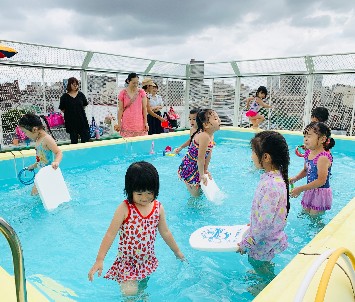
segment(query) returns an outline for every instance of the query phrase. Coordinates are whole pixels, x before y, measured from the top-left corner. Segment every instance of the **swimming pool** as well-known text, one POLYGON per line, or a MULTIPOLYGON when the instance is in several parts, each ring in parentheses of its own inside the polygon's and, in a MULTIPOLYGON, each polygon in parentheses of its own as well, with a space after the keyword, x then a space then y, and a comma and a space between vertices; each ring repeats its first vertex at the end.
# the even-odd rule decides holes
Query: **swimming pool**
MULTIPOLYGON (((124 173, 131 162, 139 160, 151 161, 157 168, 160 175, 161 187, 158 199, 163 203, 167 213, 168 224, 189 263, 180 263, 158 235, 156 251, 160 264, 158 270, 151 276, 146 291, 149 295, 149 301, 251 301, 254 297, 249 291, 257 281, 245 256, 229 253, 209 253, 192 250, 188 243, 189 236, 195 229, 208 224, 240 224, 248 222, 252 198, 259 176, 253 167, 250 157, 249 141, 253 133, 222 130, 216 133, 216 145, 210 166, 210 170, 221 188, 228 196, 221 206, 216 206, 204 200, 191 200, 183 183, 178 180, 176 173, 181 157, 162 157, 162 150, 168 145, 175 147, 185 141, 187 136, 170 137, 155 140, 155 154, 149 154, 152 140, 142 140, 137 142, 65 152, 61 167, 73 200, 50 213, 45 211, 39 199, 30 196, 30 187, 23 187, 14 177, 13 159, 0 162, 0 190, 1 216, 13 226, 21 240, 24 253, 27 279, 48 293, 48 287, 60 292, 61 301, 116 301, 120 295, 117 283, 98 278, 92 283, 87 282, 87 273, 95 259, 98 248, 118 203, 123 200, 124 173), (64 287, 50 285, 50 278, 64 287)), ((353 173, 355 165, 354 140, 336 140, 336 145, 332 151, 334 158, 331 182, 334 196, 333 208, 320 219, 311 219, 301 214, 300 198, 291 200, 291 209, 286 230, 289 240, 289 248, 274 259, 276 264, 275 271, 280 272, 298 252, 355 194, 353 173)), ((291 160, 290 175, 297 173, 303 165, 302 159, 295 156, 293 150, 302 140, 301 136, 285 135, 291 149, 291 160)), ((12 272, 12 262, 7 244, 2 237, 0 246, 3 251, 0 263, 8 272, 12 272)), ((106 271, 115 259, 117 244, 116 240, 107 256, 103 267, 106 271)), ((24 159, 26 166, 33 161, 33 157, 24 159)), ((22 166, 22 160, 18 159, 17 166, 22 166)))

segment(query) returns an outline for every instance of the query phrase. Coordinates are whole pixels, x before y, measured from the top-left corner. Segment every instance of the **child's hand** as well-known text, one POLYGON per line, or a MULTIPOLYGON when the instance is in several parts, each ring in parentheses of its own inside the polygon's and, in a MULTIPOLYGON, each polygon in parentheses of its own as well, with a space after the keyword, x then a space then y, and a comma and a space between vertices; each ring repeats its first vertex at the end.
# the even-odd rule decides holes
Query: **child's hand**
POLYGON ((180 147, 176 148, 172 151, 176 154, 180 154, 178 153, 183 149, 180 147))
POLYGON ((202 182, 206 187, 207 185, 207 177, 205 173, 204 175, 200 175, 200 182, 202 182))
POLYGON ((34 170, 37 166, 37 163, 33 164, 27 167, 27 170, 30 171, 34 170))
POLYGON ((240 245, 238 243, 237 246, 236 253, 240 253, 241 255, 245 254, 245 251, 244 251, 240 249, 240 245))
POLYGON ((297 181, 295 177, 291 178, 289 178, 289 184, 293 184, 297 181))
POLYGON ((120 131, 121 127, 121 126, 117 124, 115 125, 114 126, 114 130, 118 132, 120 131))
POLYGON ((102 273, 103 267, 103 261, 96 261, 92 268, 91 269, 88 274, 88 277, 89 281, 93 281, 95 273, 98 271, 98 277, 100 277, 102 273))
POLYGON ((211 181, 212 179, 212 177, 209 171, 205 171, 205 175, 206 173, 211 181))
POLYGON ((292 189, 290 193, 290 196, 294 198, 298 197, 302 191, 303 190, 299 187, 296 187, 292 189))
POLYGON ((59 167, 59 163, 55 161, 53 161, 51 165, 54 170, 55 170, 59 167))
POLYGON ((180 250, 179 252, 175 253, 176 258, 180 259, 182 261, 186 261, 185 257, 184 256, 181 252, 180 250))

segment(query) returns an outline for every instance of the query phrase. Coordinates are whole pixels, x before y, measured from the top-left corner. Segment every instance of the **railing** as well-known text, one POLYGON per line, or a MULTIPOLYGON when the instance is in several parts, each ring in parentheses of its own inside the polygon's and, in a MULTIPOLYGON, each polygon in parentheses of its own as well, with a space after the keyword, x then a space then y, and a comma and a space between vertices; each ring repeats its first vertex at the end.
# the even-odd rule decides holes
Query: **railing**
POLYGON ((340 257, 344 260, 348 267, 351 275, 350 281, 354 291, 355 281, 355 257, 348 249, 344 248, 338 248, 329 250, 320 255, 317 259, 312 265, 304 279, 295 297, 294 302, 302 302, 308 288, 310 284, 312 279, 321 265, 330 257, 323 272, 318 288, 314 302, 323 302, 324 300, 331 274, 337 261, 340 257))
MULTIPOLYGON (((73 76, 80 79, 80 88, 88 99, 87 114, 88 118, 95 117, 96 122, 105 127, 105 117, 110 114, 117 116, 117 94, 124 86, 127 74, 133 71, 138 73, 141 81, 146 76, 152 77, 157 84, 167 110, 172 105, 179 114, 181 127, 188 127, 189 108, 211 108, 217 111, 223 124, 244 127, 249 127, 249 120, 245 116, 246 99, 250 94, 254 95, 260 85, 266 86, 269 92, 266 102, 273 105, 273 112, 263 109, 259 112, 267 118, 261 125, 262 129, 302 131, 309 122, 312 109, 316 107, 326 107, 330 114, 327 124, 332 130, 332 134, 345 134, 351 136, 355 136, 355 53, 307 56, 208 63, 193 60, 188 64, 184 64, 95 52, 0 40, 0 43, 15 49, 19 52, 10 59, 0 59, 0 146, 12 149, 12 141, 16 137, 15 128, 19 118, 25 112, 32 112, 45 115, 53 111, 58 111, 59 99, 64 92, 68 78, 73 76)), ((56 132, 56 139, 63 142, 69 139, 64 128, 56 132)), ((109 130, 104 128, 104 134, 109 136, 109 130)))
POLYGON ((10 246, 12 254, 14 268, 15 284, 16 290, 17 302, 27 302, 27 297, 26 284, 24 263, 22 249, 21 244, 18 237, 16 233, 10 225, 2 218, 0 218, 0 230, 7 240, 10 246))

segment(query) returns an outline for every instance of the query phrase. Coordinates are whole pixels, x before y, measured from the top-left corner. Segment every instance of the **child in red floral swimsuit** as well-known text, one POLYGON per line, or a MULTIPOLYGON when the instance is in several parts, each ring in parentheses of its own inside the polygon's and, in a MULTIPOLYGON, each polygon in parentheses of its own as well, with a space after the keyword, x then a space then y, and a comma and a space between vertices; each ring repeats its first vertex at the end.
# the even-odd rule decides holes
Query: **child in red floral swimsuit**
POLYGON ((159 192, 159 176, 155 167, 151 164, 147 162, 142 161, 131 164, 128 169, 125 176, 125 193, 127 197, 117 208, 111 223, 102 241, 95 263, 89 272, 88 277, 91 282, 94 275, 98 270, 98 277, 102 274, 104 259, 116 236, 119 230, 120 240, 119 248, 116 260, 104 277, 116 281, 120 284, 122 293, 126 296, 135 295, 138 293, 138 282, 146 278, 158 268, 158 261, 155 255, 154 247, 157 230, 178 259, 184 260, 184 255, 182 254, 171 233, 166 222, 165 213, 163 206, 156 198, 159 192))

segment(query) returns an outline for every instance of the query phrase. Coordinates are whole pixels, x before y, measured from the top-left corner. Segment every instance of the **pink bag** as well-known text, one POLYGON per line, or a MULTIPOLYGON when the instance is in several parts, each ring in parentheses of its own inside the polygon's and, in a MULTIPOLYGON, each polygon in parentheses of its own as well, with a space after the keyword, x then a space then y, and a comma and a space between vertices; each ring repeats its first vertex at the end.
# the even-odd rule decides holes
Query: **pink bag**
POLYGON ((170 106, 170 108, 167 114, 170 120, 176 120, 180 118, 180 117, 175 111, 172 106, 171 108, 170 106))
POLYGON ((19 126, 18 125, 15 129, 15 132, 18 138, 18 139, 23 141, 27 139, 28 139, 28 138, 24 132, 23 132, 19 126))
POLYGON ((50 127, 56 127, 64 125, 65 123, 63 115, 59 112, 53 112, 49 114, 48 115, 46 118, 50 127))

